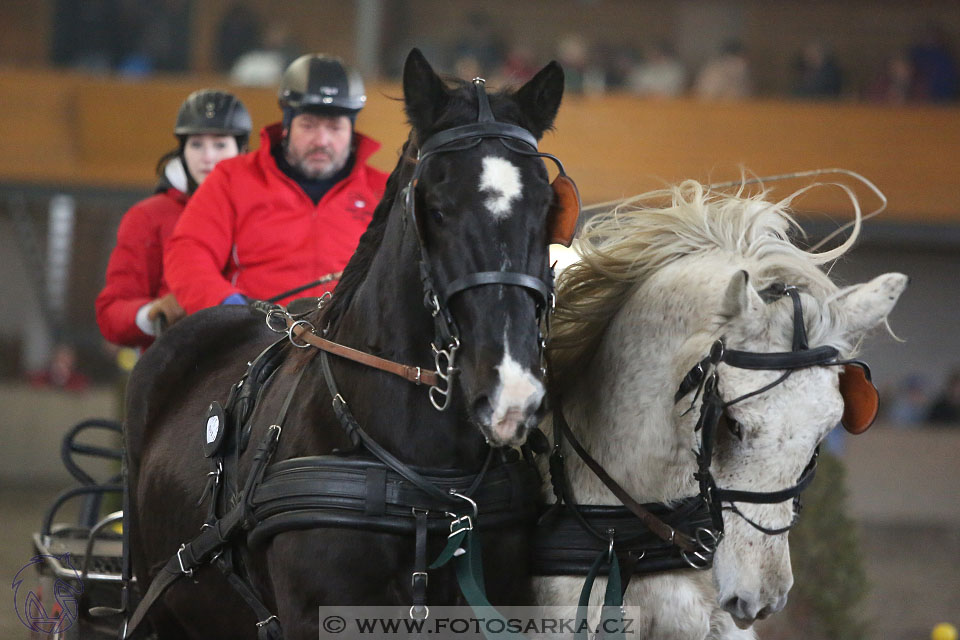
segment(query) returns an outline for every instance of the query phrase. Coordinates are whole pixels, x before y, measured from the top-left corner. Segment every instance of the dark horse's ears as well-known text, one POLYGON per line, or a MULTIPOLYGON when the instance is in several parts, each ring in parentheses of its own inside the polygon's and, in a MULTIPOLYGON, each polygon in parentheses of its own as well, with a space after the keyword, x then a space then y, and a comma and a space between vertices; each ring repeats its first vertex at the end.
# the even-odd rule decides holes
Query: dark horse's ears
POLYGON ((405 62, 403 74, 403 88, 406 114, 410 123, 416 131, 422 132, 431 128, 446 107, 449 100, 449 96, 443 80, 436 74, 419 49, 415 48, 410 51, 405 62))
POLYGON ((559 108, 563 94, 564 86, 564 73, 561 66, 555 61, 551 61, 530 80, 519 89, 514 96, 524 115, 527 127, 532 134, 538 139, 542 138, 543 133, 551 128, 559 108))

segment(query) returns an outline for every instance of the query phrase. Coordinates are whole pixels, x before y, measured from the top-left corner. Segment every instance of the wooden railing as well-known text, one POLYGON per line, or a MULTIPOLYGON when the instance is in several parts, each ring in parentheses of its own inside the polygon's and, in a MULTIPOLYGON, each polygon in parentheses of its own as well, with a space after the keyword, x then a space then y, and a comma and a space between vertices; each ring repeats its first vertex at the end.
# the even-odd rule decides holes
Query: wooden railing
MULTIPOLYGON (((577 182, 585 202, 597 202, 635 194, 686 178, 717 181, 737 178, 742 168, 759 176, 806 169, 840 167, 860 172, 878 184, 891 200, 886 220, 960 223, 960 109, 921 106, 881 107, 857 104, 766 101, 706 103, 689 100, 643 100, 619 94, 593 98, 572 96, 564 100, 554 131, 546 135, 541 147, 559 156, 577 182)), ((159 155, 173 147, 172 126, 178 105, 189 92, 202 86, 225 86, 223 77, 164 78, 135 82, 48 71, 0 71, 0 182, 70 187, 79 186, 147 190, 153 183, 153 167, 159 155)), ((369 105, 360 117, 357 127, 383 143, 372 164, 386 170, 392 169, 407 131, 397 85, 368 86, 369 105)), ((236 89, 253 114, 256 128, 279 119, 274 90, 236 89)), ((801 209, 832 214, 851 211, 840 190, 826 190, 800 201, 801 209)), ((865 208, 872 208, 874 200, 861 188, 865 208)))

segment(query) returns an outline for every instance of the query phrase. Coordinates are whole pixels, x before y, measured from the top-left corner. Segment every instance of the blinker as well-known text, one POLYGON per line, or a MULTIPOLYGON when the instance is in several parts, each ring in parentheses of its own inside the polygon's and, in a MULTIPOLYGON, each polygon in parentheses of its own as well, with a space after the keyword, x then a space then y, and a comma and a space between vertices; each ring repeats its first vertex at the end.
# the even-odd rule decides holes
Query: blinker
POLYGON ((863 363, 845 364, 839 376, 839 389, 844 401, 844 408, 841 423, 848 432, 855 435, 863 433, 873 424, 877 416, 879 408, 879 393, 872 381, 868 367, 863 363))
POLYGON ((571 245, 581 209, 581 202, 577 187, 573 180, 564 173, 559 173, 552 183, 553 197, 548 216, 548 235, 550 244, 560 244, 567 247, 571 245))

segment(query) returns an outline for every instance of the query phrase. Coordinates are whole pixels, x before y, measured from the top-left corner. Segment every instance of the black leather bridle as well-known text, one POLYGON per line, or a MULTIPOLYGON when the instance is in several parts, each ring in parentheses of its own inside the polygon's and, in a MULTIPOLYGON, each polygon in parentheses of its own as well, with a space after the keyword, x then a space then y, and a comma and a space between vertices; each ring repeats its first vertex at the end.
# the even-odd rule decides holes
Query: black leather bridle
POLYGON ((712 345, 709 355, 699 362, 685 375, 674 397, 677 403, 695 389, 702 398, 700 414, 695 430, 701 432, 700 449, 696 452, 698 468, 695 476, 699 483, 701 494, 710 506, 716 534, 723 535, 722 510, 729 510, 737 514, 752 526, 765 534, 776 535, 789 531, 797 522, 801 506, 800 495, 811 483, 815 475, 819 446, 795 485, 782 490, 766 492, 726 489, 717 487, 710 470, 717 430, 721 418, 729 407, 770 390, 782 383, 797 370, 817 366, 834 366, 855 365, 863 368, 869 381, 869 370, 866 364, 857 360, 839 360, 839 350, 831 346, 823 346, 812 349, 808 346, 799 291, 796 287, 777 283, 759 293, 768 303, 788 295, 793 302, 793 330, 792 351, 786 352, 760 353, 727 349, 722 337, 712 345), (755 370, 782 370, 783 374, 769 384, 729 401, 723 401, 718 388, 719 375, 716 367, 722 362, 736 368, 755 370), (782 527, 770 528, 755 522, 742 513, 736 506, 737 502, 760 504, 778 504, 789 500, 794 502, 792 522, 782 527))
MULTIPOLYGON (((536 276, 521 272, 505 271, 481 271, 458 277, 441 288, 438 282, 425 238, 418 222, 415 191, 419 180, 429 159, 441 154, 472 149, 486 139, 497 139, 509 151, 529 157, 547 158, 556 163, 561 174, 565 174, 562 163, 553 155, 538 151, 536 138, 526 129, 512 124, 497 122, 494 118, 485 89, 485 80, 476 77, 473 81, 478 100, 478 117, 477 122, 448 129, 435 134, 423 143, 417 153, 417 163, 412 177, 404 190, 405 212, 415 232, 420 254, 419 267, 424 293, 424 303, 434 319, 435 339, 431 346, 434 353, 437 373, 446 387, 432 386, 429 391, 430 401, 437 410, 442 411, 449 406, 454 376, 457 371, 455 364, 456 352, 461 346, 458 328, 449 307, 450 302, 456 295, 473 288, 489 285, 517 286, 523 288, 534 297, 538 319, 553 303, 553 272, 548 265, 543 275, 536 276)), ((545 338, 541 334, 540 341, 542 351, 545 338)))

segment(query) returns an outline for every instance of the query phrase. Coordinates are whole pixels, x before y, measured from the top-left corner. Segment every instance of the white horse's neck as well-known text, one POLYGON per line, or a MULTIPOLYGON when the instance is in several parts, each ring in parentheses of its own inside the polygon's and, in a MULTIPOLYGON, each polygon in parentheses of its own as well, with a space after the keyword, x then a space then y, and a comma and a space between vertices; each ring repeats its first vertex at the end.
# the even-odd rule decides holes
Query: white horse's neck
MULTIPOLYGON (((690 341, 689 327, 705 327, 711 322, 704 315, 704 309, 716 308, 715 301, 697 297, 690 292, 707 292, 705 296, 722 294, 709 283, 718 281, 718 272, 729 273, 734 266, 710 260, 700 268, 667 269, 635 291, 612 321, 591 364, 573 384, 564 399, 564 411, 573 431, 592 455, 638 502, 666 502, 694 495, 698 490, 693 474, 695 470, 693 415, 677 423, 676 416, 686 405, 674 405, 673 396, 681 379, 693 361, 680 353, 690 341)), ((577 499, 584 504, 617 504, 616 499, 571 450, 566 455, 569 478, 577 499)), ((703 344, 709 344, 710 338, 704 336, 703 344)))

